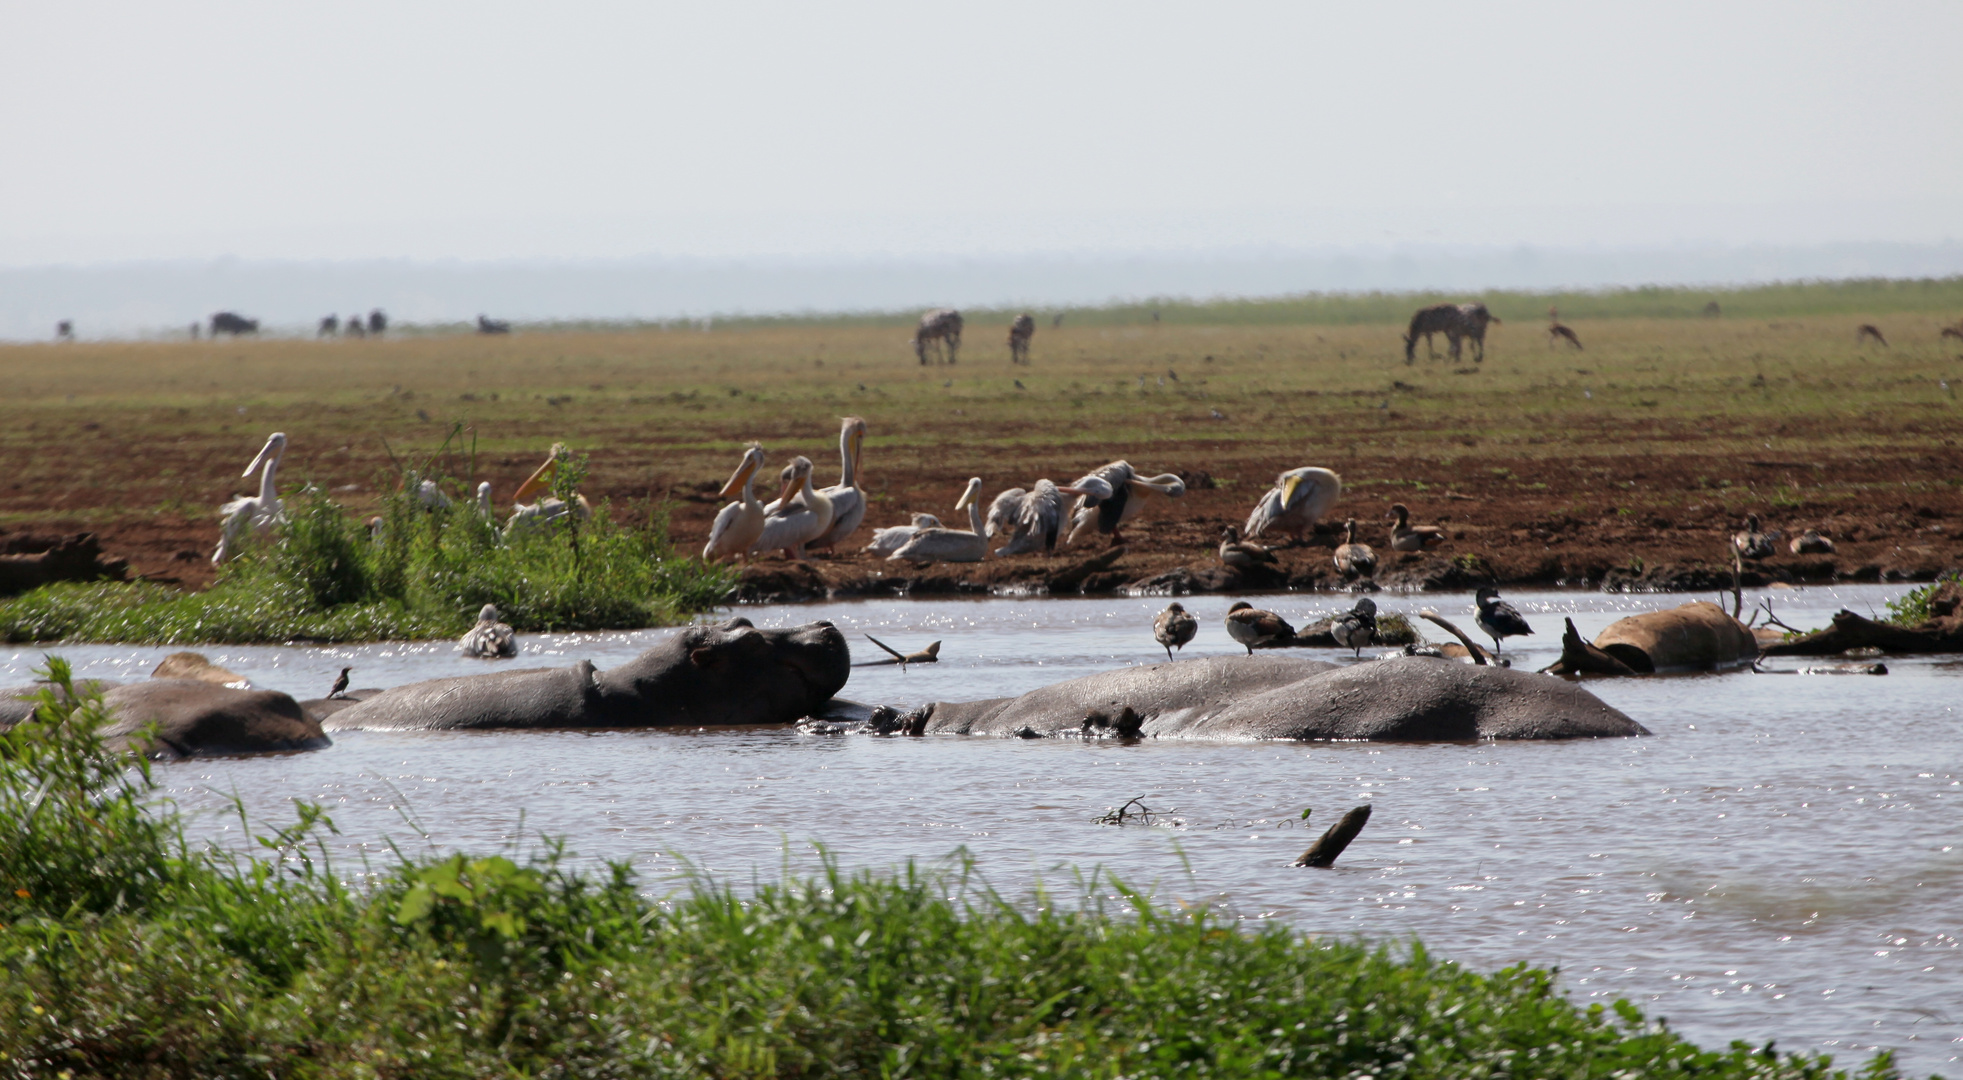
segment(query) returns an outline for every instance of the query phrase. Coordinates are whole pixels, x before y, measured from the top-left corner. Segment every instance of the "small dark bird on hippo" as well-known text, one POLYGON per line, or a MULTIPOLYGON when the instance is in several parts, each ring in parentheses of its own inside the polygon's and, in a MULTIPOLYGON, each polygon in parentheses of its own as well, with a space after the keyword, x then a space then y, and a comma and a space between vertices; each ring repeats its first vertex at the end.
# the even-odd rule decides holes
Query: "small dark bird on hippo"
POLYGON ((343 667, 328 696, 329 700, 343 696, 349 687, 349 675, 352 667, 343 667))

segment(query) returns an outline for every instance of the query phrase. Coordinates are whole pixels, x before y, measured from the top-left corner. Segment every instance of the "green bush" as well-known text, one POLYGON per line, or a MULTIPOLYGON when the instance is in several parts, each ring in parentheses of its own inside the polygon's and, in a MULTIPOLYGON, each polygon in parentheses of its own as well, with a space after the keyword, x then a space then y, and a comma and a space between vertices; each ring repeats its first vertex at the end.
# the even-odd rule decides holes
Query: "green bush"
POLYGON ((188 595, 147 582, 46 585, 0 607, 0 638, 13 642, 57 640, 170 644, 421 639, 454 636, 467 629, 484 603, 496 604, 504 620, 522 631, 626 629, 673 624, 725 600, 734 580, 730 571, 677 555, 668 539, 666 514, 659 506, 630 505, 628 522, 616 521, 608 505, 595 507, 589 520, 568 517, 507 538, 468 501, 440 509, 426 509, 407 493, 415 490, 413 481, 384 500, 379 526, 371 533, 316 488, 305 487, 285 502, 287 519, 271 538, 251 538, 210 589, 188 595))
POLYGON ((1912 590, 1897 600, 1889 602, 1887 606, 1888 614, 1884 621, 1899 626, 1913 628, 1931 619, 1930 603, 1939 589, 1946 583, 1963 581, 1963 574, 1952 572, 1941 577, 1936 581, 1912 590))
MULTIPOLYGON (((1434 958, 1416 943, 1399 950, 1304 938, 1272 924, 1254 931, 1205 913, 1167 909, 1093 874, 1081 895, 1121 894, 1118 905, 1041 895, 1016 904, 976 883, 968 869, 845 875, 836 868, 742 893, 701 878, 662 901, 644 897, 624 864, 594 876, 569 870, 556 843, 523 860, 463 855, 397 862, 360 891, 341 886, 314 834, 333 825, 304 803, 294 825, 259 838, 256 858, 191 847, 138 758, 109 751, 94 733, 101 712, 68 685, 66 667, 50 661, 54 685, 34 717, 0 739, 0 1077, 844 1077, 848 1076, 1835 1077, 1829 1059, 1737 1044, 1712 1052, 1688 1043, 1625 1002, 1577 1008, 1558 992, 1550 972, 1517 967, 1486 976, 1434 958)), ((1897 1075, 1883 1054, 1862 1075, 1897 1075)))

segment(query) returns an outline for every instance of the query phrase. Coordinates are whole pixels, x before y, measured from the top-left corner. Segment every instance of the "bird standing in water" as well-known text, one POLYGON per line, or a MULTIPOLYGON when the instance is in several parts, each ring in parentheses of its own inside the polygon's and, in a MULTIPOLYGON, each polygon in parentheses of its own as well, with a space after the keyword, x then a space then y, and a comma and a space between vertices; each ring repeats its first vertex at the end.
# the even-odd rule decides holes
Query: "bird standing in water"
POLYGON ((1290 624, 1273 612, 1255 608, 1245 600, 1232 604, 1226 617, 1226 627, 1231 637, 1245 647, 1251 657, 1254 646, 1277 640, 1295 638, 1295 630, 1290 624))
POLYGON ((1480 629, 1492 637, 1495 643, 1495 653, 1499 652, 1502 637, 1532 635, 1533 631, 1528 623, 1513 606, 1499 599, 1497 589, 1491 585, 1479 589, 1476 595, 1477 614, 1475 620, 1480 629))
POLYGON ((337 698, 344 695, 349 685, 349 676, 352 667, 343 667, 328 696, 329 699, 337 698))
POLYGON ((1197 619, 1180 604, 1175 602, 1170 604, 1155 618, 1153 632, 1155 640, 1166 648, 1169 663, 1173 659, 1172 652, 1176 646, 1183 651, 1183 646, 1195 637, 1198 627, 1197 619))
POLYGON ((1362 647, 1374 643, 1377 637, 1376 606, 1372 598, 1360 598, 1352 610, 1332 621, 1331 634, 1337 644, 1344 647, 1352 647, 1358 658, 1362 647))

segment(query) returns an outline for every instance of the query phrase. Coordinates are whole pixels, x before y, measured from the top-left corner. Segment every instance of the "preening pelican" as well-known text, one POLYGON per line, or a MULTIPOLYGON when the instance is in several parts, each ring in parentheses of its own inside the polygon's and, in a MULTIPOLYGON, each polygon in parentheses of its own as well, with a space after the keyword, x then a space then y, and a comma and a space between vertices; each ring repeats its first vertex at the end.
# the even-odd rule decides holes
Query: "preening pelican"
POLYGON ((1369 545, 1357 543, 1355 539, 1355 518, 1348 518, 1345 523, 1345 542, 1337 547, 1332 555, 1338 571, 1347 576, 1373 577, 1378 562, 1376 553, 1369 545))
POLYGON ((828 498, 811 486, 812 463, 807 457, 797 456, 779 473, 783 486, 779 499, 772 503, 778 510, 767 513, 763 529, 753 548, 755 552, 783 551, 787 557, 800 560, 804 559, 804 546, 826 533, 832 521, 832 506, 828 498))
POLYGON ((1272 488, 1264 495, 1250 514, 1244 528, 1245 535, 1251 539, 1270 531, 1293 533, 1298 539, 1307 536, 1321 516, 1329 510, 1341 495, 1342 483, 1340 476, 1331 470, 1315 467, 1302 467, 1279 474, 1272 488))
POLYGON ((1013 488, 998 495, 991 507, 986 531, 990 538, 1002 533, 1010 536, 1009 542, 994 553, 1004 556, 1041 550, 1052 554, 1065 519, 1065 495, 1094 495, 1109 489, 1103 485, 1096 488, 1060 487, 1047 479, 1038 479, 1030 489, 1013 488))
POLYGON ((467 656, 492 659, 516 657, 518 651, 513 628, 499 621, 499 613, 494 605, 486 604, 481 610, 476 624, 460 639, 457 648, 467 656))
POLYGON ((1145 500, 1155 495, 1178 498, 1185 494, 1184 482, 1175 474, 1162 474, 1148 478, 1140 477, 1129 463, 1121 460, 1109 464, 1073 482, 1071 487, 1083 492, 1073 506, 1073 527, 1067 543, 1072 543, 1091 530, 1111 535, 1114 546, 1122 542, 1121 527, 1142 513, 1145 500))
POLYGON ((866 430, 866 421, 857 417, 844 417, 840 434, 841 480, 839 484, 823 489, 821 493, 831 502, 833 510, 832 522, 823 535, 811 543, 812 547, 830 549, 845 542, 862 523, 867 509, 866 497, 858 486, 860 463, 866 430))
POLYGON ((862 550, 867 553, 884 556, 898 550, 919 530, 942 527, 940 520, 933 514, 915 513, 911 515, 911 524, 880 529, 875 532, 872 541, 862 550))
POLYGON ((766 518, 765 509, 754 495, 754 477, 765 461, 761 446, 753 443, 747 448, 739 465, 719 494, 720 498, 740 497, 738 501, 729 503, 718 513, 702 555, 705 563, 740 556, 747 563, 751 549, 762 535, 766 518))
POLYGON ((552 496, 542 496, 536 504, 523 504, 522 499, 549 489, 550 481, 567 449, 564 445, 555 443, 547 460, 513 493, 514 511, 503 529, 508 537, 565 517, 569 512, 582 519, 590 517, 591 507, 583 494, 575 493, 571 504, 552 496))
POLYGON ((274 432, 240 477, 250 477, 256 470, 261 473, 260 490, 257 496, 234 499, 222 505, 220 512, 223 522, 220 541, 212 557, 213 564, 225 562, 236 555, 239 543, 247 529, 265 529, 282 519, 282 508, 276 492, 276 472, 288 438, 284 433, 274 432))
POLYGON ((1440 542, 1445 538, 1443 529, 1436 526, 1413 526, 1409 524, 1409 510, 1403 503, 1394 503, 1387 516, 1395 521, 1391 533, 1391 549, 1400 552, 1414 552, 1426 550, 1429 545, 1440 542))
POLYGON ((954 562, 974 562, 983 560, 989 553, 987 537, 979 500, 982 479, 972 477, 953 508, 968 510, 972 530, 967 531, 945 528, 920 529, 900 548, 888 557, 888 561, 902 560, 921 565, 939 561, 954 562))

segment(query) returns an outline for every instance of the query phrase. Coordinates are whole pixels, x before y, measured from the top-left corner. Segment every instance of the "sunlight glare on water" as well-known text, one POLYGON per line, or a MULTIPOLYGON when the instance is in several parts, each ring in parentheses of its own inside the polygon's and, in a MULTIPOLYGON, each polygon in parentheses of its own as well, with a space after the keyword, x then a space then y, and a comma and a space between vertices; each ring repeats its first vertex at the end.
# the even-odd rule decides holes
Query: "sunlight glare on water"
MULTIPOLYGON (((1303 932, 1394 941, 1420 937, 1432 952, 1484 971, 1517 963, 1557 966, 1576 1001, 1628 997, 1706 1046, 1736 1039, 1829 1051, 1847 1065, 1878 1047, 1895 1049, 1905 1073, 1963 1073, 1963 737, 1963 660, 1890 657, 1887 677, 1722 674, 1590 682, 1589 688, 1654 731, 1653 738, 1562 743, 1436 744, 1141 742, 810 736, 788 730, 442 734, 346 732, 321 753, 171 764, 158 775, 210 835, 238 840, 226 801, 235 793, 261 825, 289 818, 288 799, 321 801, 337 823, 344 871, 389 860, 384 842, 486 851, 562 835, 582 858, 633 859, 657 892, 682 861, 739 883, 813 865, 815 840, 848 867, 883 867, 968 849, 991 884, 1009 894, 1098 865, 1170 902, 1206 903, 1240 918, 1281 920, 1303 932), (1288 865, 1344 809, 1368 800, 1376 810, 1369 827, 1332 871, 1288 865), (1160 827, 1099 827, 1091 819, 1134 796, 1171 817, 1160 827)), ((999 696, 1118 666, 1165 660, 1148 631, 1163 598, 889 600, 741 609, 760 626, 830 619, 848 634, 857 660, 876 658, 866 631, 904 651, 943 641, 939 665, 855 670, 846 697, 899 704, 999 696)), ((359 688, 487 669, 439 642, 341 647, 212 647, 203 652, 263 686, 315 698, 347 664, 359 688)), ((1517 667, 1540 668, 1556 658, 1563 615, 1589 637, 1618 617, 1699 597, 1508 592, 1538 634, 1506 643, 1517 667)), ((673 631, 525 637, 522 664, 619 663, 673 631)), ((1841 607, 1875 613, 1906 587, 1847 586, 1762 593, 1787 623, 1815 627, 1841 607)), ((170 648, 59 646, 81 675, 142 678, 170 648)), ((1182 597, 1203 628, 1183 657, 1239 653, 1219 623, 1233 597, 1182 597)), ((1300 625, 1350 602, 1324 593, 1249 598, 1300 625)), ((1432 607, 1474 633, 1467 597, 1378 595, 1384 611, 1432 607)), ((3 653, 7 682, 25 681, 42 650, 3 653)))

